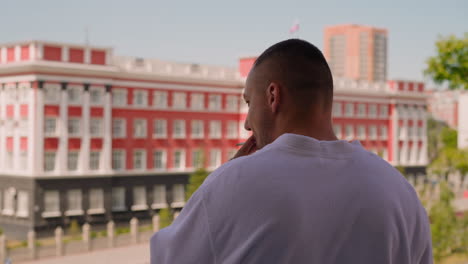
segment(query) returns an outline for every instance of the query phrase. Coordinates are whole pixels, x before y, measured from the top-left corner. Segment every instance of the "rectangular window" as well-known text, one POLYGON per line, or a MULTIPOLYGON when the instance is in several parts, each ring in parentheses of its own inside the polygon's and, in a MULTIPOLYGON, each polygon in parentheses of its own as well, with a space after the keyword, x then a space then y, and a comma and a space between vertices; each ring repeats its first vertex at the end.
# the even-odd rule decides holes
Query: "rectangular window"
POLYGON ((215 139, 220 139, 221 137, 221 121, 210 121, 210 138, 215 139))
POLYGON ((226 103, 226 109, 227 111, 236 112, 239 110, 239 97, 235 95, 228 95, 226 98, 227 102, 226 103))
POLYGON ((131 209, 134 210, 144 210, 148 209, 146 195, 146 190, 145 186, 137 186, 133 187, 133 204, 131 209))
POLYGON ((334 102, 333 105, 333 116, 336 117, 341 117, 342 115, 342 103, 338 102, 334 102))
POLYGON ((173 168, 176 169, 184 169, 185 167, 185 151, 183 150, 176 150, 175 152, 174 150, 173 168))
POLYGON ((366 138, 366 130, 364 125, 360 125, 357 127, 358 131, 358 138, 362 140, 365 140, 366 138))
POLYGON ((383 118, 388 118, 388 106, 386 105, 381 105, 380 108, 380 117, 383 118))
POLYGON ((120 170, 124 170, 125 168, 125 151, 123 150, 114 150, 112 153, 112 169, 115 170, 119 171, 120 170))
POLYGON ((347 103, 345 107, 345 116, 349 117, 353 117, 354 115, 354 104, 352 103, 347 103))
POLYGON ((77 87, 72 87, 74 88, 69 88, 67 89, 68 101, 69 104, 79 104, 81 103, 81 99, 82 89, 77 87))
POLYGON ((44 155, 44 171, 49 172, 47 171, 52 171, 55 169, 55 165, 56 153, 54 152, 45 152, 44 155))
POLYGON ((93 137, 98 137, 102 136, 102 119, 98 118, 92 118, 90 121, 90 135, 93 137))
POLYGON ((104 213, 104 193, 103 189, 97 188, 93 188, 89 190, 89 208, 88 213, 104 213))
POLYGON ((153 192, 153 203, 152 208, 154 209, 161 208, 165 208, 167 207, 166 192, 166 186, 164 185, 154 185, 153 192))
POLYGON ((57 84, 57 86, 48 86, 44 87, 44 101, 48 103, 58 103, 60 99, 60 88, 57 84))
POLYGON ((182 207, 184 206, 185 200, 185 192, 184 185, 182 184, 174 184, 173 187, 173 202, 171 203, 171 207, 175 208, 182 207))
POLYGON ((191 137, 194 139, 200 139, 204 138, 204 122, 201 120, 192 120, 192 130, 191 137))
POLYGON ((55 136, 57 132, 57 118, 53 117, 45 117, 44 124, 44 132, 46 136, 55 136))
POLYGON ((72 118, 68 119, 68 133, 70 137, 75 136, 80 136, 81 132, 80 127, 80 119, 76 118, 72 118))
POLYGON ((143 90, 134 90, 133 97, 133 105, 135 106, 142 107, 146 107, 148 104, 148 92, 143 90))
POLYGON ((221 150, 219 149, 211 149, 210 154, 210 167, 212 168, 216 168, 220 166, 221 164, 221 150))
POLYGON ((82 210, 82 193, 80 189, 71 189, 73 190, 68 190, 67 195, 67 210, 66 215, 78 215, 83 213, 82 210))
POLYGON ((167 121, 162 119, 156 119, 158 120, 154 120, 153 137, 156 138, 166 138, 167 136, 167 121))
POLYGON ((126 136, 126 120, 124 119, 113 119, 112 122, 112 132, 113 138, 125 138, 126 136))
POLYGON ((377 138, 377 127, 375 125, 371 125, 370 127, 369 125, 369 138, 372 140, 376 140, 377 138))
POLYGON ((194 110, 203 110, 204 108, 204 94, 193 93, 192 95, 191 93, 191 108, 194 110))
POLYGON ((90 170, 98 170, 100 166, 100 152, 95 151, 91 151, 93 152, 90 152, 89 166, 90 170))
POLYGON ((67 169, 70 171, 76 171, 78 166, 78 162, 79 152, 75 151, 70 151, 72 152, 68 152, 67 163, 67 169))
POLYGON ((115 211, 124 211, 126 210, 125 201, 125 187, 113 187, 112 190, 112 210, 115 211))
POLYGON ((358 116, 361 117, 366 117, 366 105, 361 103, 359 104, 358 105, 358 116))
POLYGON ((50 217, 55 216, 59 216, 61 215, 60 210, 60 206, 59 191, 55 190, 44 191, 44 211, 43 216, 47 217, 50 216, 50 217))
POLYGON ((413 126, 409 126, 408 129, 408 137, 411 137, 409 138, 413 137, 413 133, 414 127, 413 126))
POLYGON ((12 169, 13 167, 13 151, 9 150, 6 153, 6 161, 5 159, 6 164, 6 168, 8 169, 12 169))
POLYGON ((346 139, 349 140, 353 139, 354 137, 354 129, 353 125, 346 125, 346 139))
POLYGON ((27 170, 28 168, 28 152, 26 150, 22 150, 20 153, 20 160, 21 168, 19 169, 23 170, 27 170))
POLYGON ((29 202, 28 193, 25 191, 19 191, 17 197, 17 209, 16 216, 21 217, 28 217, 29 213, 29 202))
POLYGON ((173 94, 173 108, 178 109, 185 109, 187 105, 186 98, 186 93, 180 92, 176 92, 174 93, 173 94))
POLYGON ((203 168, 204 164, 203 159, 203 151, 201 150, 194 150, 192 153, 192 167, 195 169, 203 168))
POLYGON ((369 117, 373 118, 377 117, 377 106, 374 104, 370 104, 369 107, 369 117))
POLYGON ((4 204, 2 212, 3 215, 14 215, 14 210, 15 206, 14 201, 15 203, 15 191, 12 189, 6 189, 4 192, 4 200, 3 198, 4 204))
POLYGON ((90 96, 90 103, 94 105, 99 105, 103 103, 103 96, 104 92, 103 88, 93 88, 89 90, 90 96))
POLYGON ((342 129, 341 125, 337 124, 334 124, 333 126, 334 132, 337 138, 340 139, 342 136, 342 129))
POLYGON ((229 121, 227 124, 227 138, 232 139, 234 139, 238 137, 238 123, 235 121, 229 121))
POLYGON ((134 121, 133 134, 134 138, 146 138, 147 136, 147 123, 146 119, 135 119, 134 121))
POLYGON ((142 170, 146 169, 146 151, 142 150, 134 150, 133 155, 133 169, 136 170, 142 170))
POLYGON ((157 150, 153 152, 153 163, 154 169, 161 170, 167 169, 166 168, 167 158, 166 154, 167 155, 165 150, 157 150))
POLYGON ((112 105, 115 106, 126 106, 127 104, 127 90, 125 89, 112 89, 112 105))
POLYGON ((386 125, 382 125, 380 128, 381 130, 381 134, 380 132, 381 138, 382 140, 386 140, 387 138, 387 127, 386 125))
POLYGON ((153 94, 153 104, 155 108, 162 109, 166 109, 168 106, 168 93, 163 91, 155 91, 153 94))
POLYGON ((216 111, 220 111, 221 109, 221 95, 209 95, 209 110, 216 111))
POLYGON ((177 139, 184 138, 185 138, 185 121, 183 120, 176 120, 175 119, 174 124, 173 138, 179 138, 177 139))

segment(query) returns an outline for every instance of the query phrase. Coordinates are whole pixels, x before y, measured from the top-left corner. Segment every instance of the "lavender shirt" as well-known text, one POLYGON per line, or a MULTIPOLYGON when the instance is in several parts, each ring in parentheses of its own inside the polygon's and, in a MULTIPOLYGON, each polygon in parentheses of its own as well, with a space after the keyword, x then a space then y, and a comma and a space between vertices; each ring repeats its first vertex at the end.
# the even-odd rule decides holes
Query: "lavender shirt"
POLYGON ((174 223, 153 235, 150 245, 152 264, 215 263, 378 263, 382 264, 389 263, 432 263, 430 230, 427 215, 412 187, 392 166, 378 156, 363 149, 359 142, 333 141, 319 141, 312 138, 293 134, 284 134, 275 141, 254 154, 228 162, 212 173, 188 202, 174 223))

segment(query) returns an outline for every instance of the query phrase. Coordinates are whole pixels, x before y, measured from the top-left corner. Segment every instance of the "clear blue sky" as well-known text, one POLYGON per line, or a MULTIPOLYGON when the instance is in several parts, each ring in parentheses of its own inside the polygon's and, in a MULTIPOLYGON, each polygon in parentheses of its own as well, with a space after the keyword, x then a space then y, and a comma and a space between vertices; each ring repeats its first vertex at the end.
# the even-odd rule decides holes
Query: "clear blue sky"
POLYGON ((468 0, 390 0, 384 1, 370 0, 316 1, 312 0, 294 1, 253 0, 221 1, 188 1, 86 0, 67 1, 63 0, 0 0, 0 42, 36 39, 78 43, 83 43, 85 39, 85 27, 89 26, 89 37, 91 44, 113 46, 117 55, 125 55, 158 58, 167 60, 236 66, 239 56, 258 54, 270 45, 288 37, 288 30, 295 19, 299 19, 301 28, 298 36, 323 48, 323 28, 327 25, 350 23, 370 25, 387 28, 389 32, 389 78, 397 78, 423 80, 422 72, 425 59, 434 53, 434 43, 439 35, 455 34, 459 36, 468 31, 468 0))

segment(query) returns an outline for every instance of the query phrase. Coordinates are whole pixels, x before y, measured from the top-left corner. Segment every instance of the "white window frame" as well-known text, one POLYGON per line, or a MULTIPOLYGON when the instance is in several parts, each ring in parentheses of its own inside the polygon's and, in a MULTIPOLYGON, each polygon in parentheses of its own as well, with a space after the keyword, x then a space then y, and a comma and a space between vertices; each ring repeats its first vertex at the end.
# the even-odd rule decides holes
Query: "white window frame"
POLYGON ((183 149, 175 149, 173 153, 173 169, 176 170, 184 170, 186 167, 186 159, 185 150, 183 149), (177 153, 180 152, 180 166, 176 166, 176 153, 177 153))
POLYGON ((229 139, 234 139, 238 138, 238 125, 237 121, 228 121, 227 124, 227 133, 226 137, 229 139))
POLYGON ((221 139, 222 135, 222 122, 218 120, 211 120, 209 124, 209 129, 210 127, 209 133, 209 137, 212 139, 221 139))
POLYGON ((46 116, 44 119, 44 135, 47 136, 54 137, 58 135, 58 128, 57 124, 58 118, 54 116, 46 116))
POLYGON ((28 170, 28 150, 20 150, 20 156, 19 156, 21 167, 20 169, 23 170, 28 170))
POLYGON ((334 132, 336 137, 340 139, 341 137, 342 139, 342 128, 341 124, 334 124, 333 126, 334 132))
POLYGON ((159 139, 163 139, 167 138, 167 120, 163 119, 155 119, 153 122, 153 138, 159 139), (158 131, 161 130, 157 128, 160 128, 160 126, 162 131, 158 131))
POLYGON ((67 126, 68 136, 71 137, 80 137, 81 135, 81 118, 75 117, 70 117, 67 122, 67 126))
POLYGON ((44 193, 43 197, 44 207, 42 215, 42 217, 46 218, 51 217, 57 217, 61 216, 60 205, 60 194, 58 190, 45 190, 44 193))
POLYGON ((380 133, 380 138, 383 140, 387 140, 388 138, 388 127, 385 125, 381 125, 380 128, 381 132, 380 133))
POLYGON ((133 162, 133 170, 139 171, 143 171, 147 169, 146 162, 147 159, 146 150, 142 149, 134 149, 133 152, 132 160, 133 162), (140 162, 141 166, 139 167, 136 166, 137 162, 137 158, 140 154, 142 159, 140 162))
POLYGON ((69 151, 67 155, 67 170, 70 171, 76 171, 78 170, 79 156, 79 151, 69 151), (69 158, 73 157, 70 155, 76 156, 76 160, 73 161, 69 158), (73 165, 72 162, 74 162, 75 167, 73 168, 69 165, 73 165))
POLYGON ((210 94, 209 97, 209 104, 208 109, 211 111, 221 111, 222 109, 222 96, 219 94, 210 94))
POLYGON ((186 137, 186 127, 185 120, 180 120, 174 120, 173 127, 173 138, 178 139, 182 139, 186 137))
POLYGON ((355 135, 354 126, 349 124, 345 126, 345 134, 346 140, 350 140, 354 139, 355 135), (352 131, 349 131, 349 129, 350 127, 351 128, 350 130, 352 131))
POLYGON ((101 118, 91 118, 90 120, 89 127, 90 131, 89 132, 91 137, 102 137, 103 133, 103 119, 101 118))
POLYGON ((172 97, 173 98, 172 107, 173 109, 177 109, 182 110, 187 108, 187 93, 183 92, 173 92, 172 97))
POLYGON ((61 88, 59 84, 45 84, 45 86, 43 89, 44 98, 44 102, 48 104, 56 104, 60 102, 61 88))
POLYGON ((148 106, 148 91, 144 90, 139 90, 137 89, 133 91, 133 100, 132 105, 135 107, 139 107, 143 108, 148 106))
POLYGON ((380 118, 384 118, 384 119, 388 118, 389 113, 388 112, 389 108, 388 110, 388 105, 380 105, 379 110, 379 114, 380 118))
POLYGON ((239 96, 235 95, 227 95, 226 98, 226 111, 234 112, 238 112, 239 110, 239 96))
POLYGON ((378 109, 376 104, 369 104, 368 109, 369 111, 368 116, 371 118, 376 118, 377 116, 377 109, 378 109))
POLYGON ((168 92, 166 91, 154 91, 153 94, 153 107, 157 109, 167 109, 168 107, 168 92))
POLYGON ((133 137, 136 138, 146 138, 147 136, 147 120, 142 118, 137 118, 133 120, 133 137), (142 127, 140 128, 136 128, 140 126, 140 121, 142 127), (140 132, 141 130, 141 134, 140 132))
POLYGON ((83 209, 82 198, 82 190, 80 189, 71 189, 67 191, 67 210, 65 211, 65 215, 68 216, 82 215, 84 213, 83 209))
POLYGON ((113 118, 112 121, 112 137, 115 138, 125 138, 126 136, 126 119, 122 118, 113 118))
POLYGON ((29 216, 29 193, 26 191, 18 191, 17 196, 17 208, 16 215, 17 217, 26 218, 29 216))
POLYGON ((104 100, 103 99, 105 90, 103 89, 105 88, 97 87, 90 87, 89 90, 89 99, 90 105, 102 105, 104 100), (97 97, 92 96, 94 95, 97 95, 97 97))
POLYGON ((341 102, 334 102, 333 105, 333 116, 336 117, 341 117, 343 113, 343 107, 341 102))
POLYGON ((204 110, 205 106, 205 98, 203 93, 192 93, 191 96, 190 106, 192 110, 204 110))
POLYGON ((192 168, 195 169, 203 168, 204 166, 203 154, 204 154, 202 149, 195 149, 193 150, 192 151, 192 168), (195 157, 198 155, 199 155, 199 157, 195 157))
POLYGON ((79 105, 83 102, 82 101, 83 88, 79 86, 71 86, 67 87, 67 96, 68 104, 75 105, 79 105))
POLYGON ((375 125, 370 125, 369 128, 369 139, 372 140, 377 140, 378 138, 378 133, 377 126, 375 125))
POLYGON ((184 206, 185 204, 185 188, 184 184, 175 184, 172 186, 173 202, 171 203, 171 207, 174 208, 180 208, 184 206))
POLYGON ((121 186, 115 186, 117 187, 112 187, 112 195, 111 193, 112 199, 112 211, 126 211, 126 191, 125 187, 121 186), (118 204, 116 204, 116 201, 118 201, 118 204))
POLYGON ((112 152, 112 170, 117 171, 122 171, 126 169, 126 151, 123 149, 114 149, 112 152), (117 155, 119 155, 119 159, 117 159, 117 155), (118 163, 121 166, 117 166, 118 163))
POLYGON ((142 185, 144 186, 134 186, 132 189, 133 196, 132 194, 133 202, 131 209, 133 211, 140 211, 147 210, 148 208, 148 204, 146 192, 146 186, 142 185), (142 199, 141 200, 141 201, 138 200, 142 199))
POLYGON ((366 104, 362 103, 359 103, 357 106, 358 111, 357 116, 361 118, 365 118, 366 116, 366 104))
POLYGON ((94 171, 99 170, 101 166, 101 153, 100 151, 92 150, 89 153, 89 170, 94 171), (96 165, 98 166, 95 166, 96 165))
POLYGON ((104 202, 104 190, 101 188, 91 188, 88 193, 89 205, 89 209, 87 210, 87 214, 101 214, 105 213, 104 202))
POLYGON ((44 163, 43 168, 44 172, 50 172, 55 171, 56 167, 56 163, 57 153, 54 151, 45 151, 44 154, 44 163), (52 163, 52 165, 49 164, 52 163), (51 169, 48 169, 49 168, 51 169))
POLYGON ((3 208, 2 213, 3 215, 12 216, 15 214, 15 203, 16 189, 12 188, 9 188, 5 190, 3 194, 4 195, 3 200, 3 208))
POLYGON ((158 209, 167 208, 166 188, 167 187, 163 184, 158 184, 153 186, 153 202, 151 207, 154 209, 158 209))
POLYGON ((221 165, 222 161, 222 153, 221 149, 215 148, 214 148, 210 150, 210 166, 208 166, 212 169, 218 168, 221 165))
POLYGON ((194 139, 203 139, 204 137, 204 121, 202 120, 192 120, 191 123, 191 138, 194 139))
POLYGON ((153 163, 153 169, 162 171, 167 169, 167 150, 163 149, 157 149, 153 151, 153 155, 152 159, 153 163), (161 153, 161 167, 159 168, 155 165, 157 164, 156 159, 156 153, 161 153))
POLYGON ((119 88, 113 88, 112 91, 112 106, 126 106, 128 101, 128 94, 127 89, 119 88))
POLYGON ((357 138, 361 140, 365 140, 366 138, 366 126, 362 125, 358 125, 357 128, 357 134, 358 132, 357 138))

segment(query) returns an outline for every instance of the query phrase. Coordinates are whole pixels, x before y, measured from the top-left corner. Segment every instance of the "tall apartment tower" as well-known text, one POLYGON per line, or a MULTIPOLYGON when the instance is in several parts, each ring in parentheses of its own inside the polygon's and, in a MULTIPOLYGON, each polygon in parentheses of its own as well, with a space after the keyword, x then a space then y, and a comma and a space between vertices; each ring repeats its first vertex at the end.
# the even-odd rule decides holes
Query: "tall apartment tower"
POLYGON ((387 30, 368 26, 352 25, 341 25, 326 27, 324 39, 324 54, 330 65, 334 77, 342 77, 356 80, 379 81, 385 81, 387 78, 387 30))

